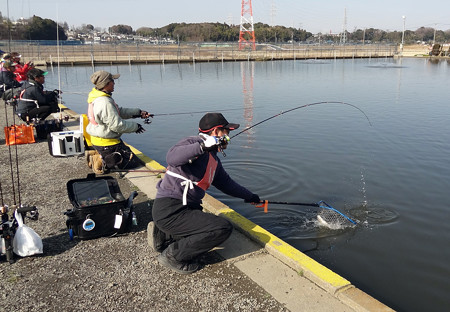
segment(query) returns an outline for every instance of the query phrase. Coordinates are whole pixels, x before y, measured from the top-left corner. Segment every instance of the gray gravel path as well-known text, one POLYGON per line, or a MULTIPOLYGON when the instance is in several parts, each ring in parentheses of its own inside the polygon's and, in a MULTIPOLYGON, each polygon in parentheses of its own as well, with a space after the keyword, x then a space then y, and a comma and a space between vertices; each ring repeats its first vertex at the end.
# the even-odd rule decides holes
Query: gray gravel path
MULTIPOLYGON (((21 203, 39 207, 40 217, 38 221, 27 220, 26 224, 35 230, 44 241, 44 255, 24 258, 17 257, 14 264, 7 263, 4 256, 0 256, 0 300, 3 311, 287 311, 284 307, 233 265, 221 259, 217 253, 211 252, 204 256, 205 268, 194 274, 183 277, 160 266, 156 259, 157 253, 149 250, 146 238, 146 227, 151 218, 151 200, 140 192, 134 202, 139 224, 131 232, 122 236, 83 241, 76 239, 70 242, 65 223, 64 211, 71 207, 67 194, 66 184, 70 179, 83 178, 92 171, 86 165, 84 157, 55 158, 49 154, 47 142, 43 141, 32 144, 17 146, 19 170, 21 203)), ((0 181, 2 185, 4 202, 9 205, 13 204, 9 151, 2 134, 0 140, 0 181)), ((135 188, 130 182, 115 175, 118 180, 122 192, 126 198, 135 188)), ((5 105, 0 101, 0 123, 3 129, 5 125, 5 105)), ((10 126, 12 123, 11 107, 7 107, 10 126)), ((15 146, 11 146, 12 157, 15 161, 15 146)))

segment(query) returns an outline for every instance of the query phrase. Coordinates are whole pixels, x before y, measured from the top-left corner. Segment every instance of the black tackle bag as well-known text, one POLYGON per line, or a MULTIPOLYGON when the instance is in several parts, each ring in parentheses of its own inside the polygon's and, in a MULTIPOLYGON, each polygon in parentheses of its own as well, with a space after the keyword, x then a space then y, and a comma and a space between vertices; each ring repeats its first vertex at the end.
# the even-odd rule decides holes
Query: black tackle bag
POLYGON ((110 176, 106 176, 96 177, 95 174, 88 174, 87 178, 81 179, 74 179, 67 182, 68 197, 74 207, 63 213, 67 216, 66 223, 69 233, 71 239, 76 236, 81 239, 91 239, 106 236, 112 236, 121 233, 126 233, 131 229, 132 223, 133 206, 132 203, 135 196, 137 196, 137 192, 133 191, 128 199, 125 199, 120 190, 117 180, 110 176))

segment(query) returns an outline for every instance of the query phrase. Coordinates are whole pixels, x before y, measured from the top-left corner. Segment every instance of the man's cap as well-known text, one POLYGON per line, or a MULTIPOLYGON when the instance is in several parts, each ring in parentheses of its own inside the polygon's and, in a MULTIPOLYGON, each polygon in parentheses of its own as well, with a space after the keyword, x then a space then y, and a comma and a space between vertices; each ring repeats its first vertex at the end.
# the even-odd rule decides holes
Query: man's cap
POLYGON ((38 68, 32 68, 27 74, 28 78, 33 80, 37 77, 44 76, 48 74, 48 72, 46 71, 44 71, 38 68))
POLYGON ((11 52, 11 57, 16 58, 21 58, 21 55, 17 52, 11 52))
POLYGON ((5 68, 9 68, 17 65, 18 64, 10 60, 6 60, 4 61, 3 62, 3 67, 5 68))
POLYGON ((95 85, 95 87, 99 90, 103 89, 109 82, 119 78, 120 74, 113 75, 106 71, 102 70, 93 73, 90 78, 91 82, 95 85))
POLYGON ((230 130, 230 131, 239 128, 240 125, 235 123, 229 123, 221 113, 206 113, 201 119, 199 123, 199 131, 204 133, 208 133, 216 128, 224 128, 230 130))

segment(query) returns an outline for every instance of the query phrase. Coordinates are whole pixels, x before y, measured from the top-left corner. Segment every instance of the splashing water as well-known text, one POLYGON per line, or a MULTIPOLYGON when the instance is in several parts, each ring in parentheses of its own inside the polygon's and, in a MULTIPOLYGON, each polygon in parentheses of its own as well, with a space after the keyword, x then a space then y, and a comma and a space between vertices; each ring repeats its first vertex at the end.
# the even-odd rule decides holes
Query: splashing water
POLYGON ((364 168, 361 168, 361 191, 363 196, 363 200, 362 204, 364 208, 366 207, 368 203, 366 195, 366 184, 364 176, 364 168))
POLYGON ((352 227, 355 225, 352 223, 346 218, 340 214, 334 211, 327 209, 321 209, 318 213, 317 217, 318 225, 327 227, 330 229, 334 230, 338 230, 343 229, 347 227, 352 227))

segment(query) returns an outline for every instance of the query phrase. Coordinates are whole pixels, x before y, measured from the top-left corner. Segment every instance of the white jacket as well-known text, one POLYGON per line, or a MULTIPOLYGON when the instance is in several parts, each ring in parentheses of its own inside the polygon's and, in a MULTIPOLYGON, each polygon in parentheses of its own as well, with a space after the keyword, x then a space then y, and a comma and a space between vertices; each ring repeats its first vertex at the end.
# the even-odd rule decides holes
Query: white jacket
POLYGON ((88 115, 89 119, 94 118, 95 123, 89 122, 86 131, 92 136, 108 139, 119 139, 123 133, 129 133, 136 132, 138 128, 138 123, 124 119, 136 118, 140 116, 141 112, 140 108, 122 108, 118 106, 110 96, 98 96, 92 103, 88 104, 93 106, 91 111, 88 115))

